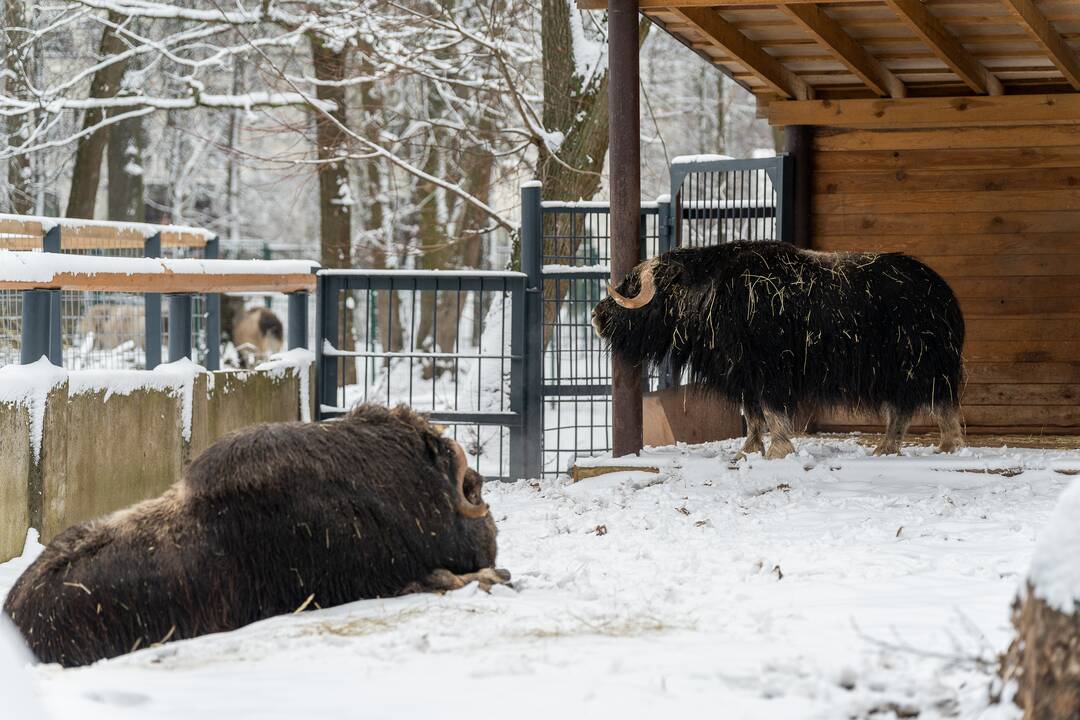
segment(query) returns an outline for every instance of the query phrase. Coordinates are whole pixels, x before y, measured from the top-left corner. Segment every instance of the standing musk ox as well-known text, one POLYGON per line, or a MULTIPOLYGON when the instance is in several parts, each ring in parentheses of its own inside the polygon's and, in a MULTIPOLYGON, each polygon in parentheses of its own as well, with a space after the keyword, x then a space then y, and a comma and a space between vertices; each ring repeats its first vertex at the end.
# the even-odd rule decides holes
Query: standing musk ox
POLYGON ((878 412, 885 416, 886 434, 874 454, 898 454, 903 435, 917 410, 930 411, 941 430, 940 450, 947 453, 963 443, 958 404, 962 378, 963 317, 953 291, 940 276, 924 264, 904 254, 828 253, 802 250, 781 242, 735 242, 711 247, 676 249, 638 265, 593 311, 593 325, 615 354, 633 361, 660 364, 669 353, 676 373, 688 368, 691 382, 742 407, 749 432, 741 453, 763 452, 766 428, 773 437, 766 458, 782 458, 795 449, 790 441, 796 410, 834 408, 878 412))
POLYGON ((482 478, 468 467, 460 445, 439 435, 425 419, 404 407, 361 406, 339 421, 315 424, 285 423, 263 425, 237 432, 216 442, 190 465, 183 479, 159 497, 59 534, 16 582, 3 606, 39 660, 72 667, 164 642, 234 629, 270 616, 417 591, 454 589, 475 580, 484 588, 510 580, 505 570, 496 570, 496 526, 481 496, 482 478))

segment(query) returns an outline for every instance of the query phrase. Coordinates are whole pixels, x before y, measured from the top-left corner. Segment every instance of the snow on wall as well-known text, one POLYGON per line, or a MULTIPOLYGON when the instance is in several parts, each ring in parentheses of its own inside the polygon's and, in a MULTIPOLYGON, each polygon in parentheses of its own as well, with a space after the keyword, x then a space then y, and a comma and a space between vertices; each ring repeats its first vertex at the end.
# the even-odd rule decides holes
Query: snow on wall
POLYGON ((1060 496, 1049 521, 1040 534, 1032 560, 1028 578, 1035 595, 1060 612, 1071 614, 1075 612, 1080 594, 1080 524, 1080 482, 1074 481, 1060 496))
POLYGON ((310 401, 310 387, 309 383, 310 371, 315 359, 314 353, 304 348, 296 348, 288 351, 272 355, 270 360, 256 366, 255 370, 267 372, 271 377, 283 377, 290 372, 299 378, 301 422, 311 422, 310 401))
POLYGON ((14 403, 24 405, 29 409, 31 426, 31 443, 34 462, 39 460, 41 447, 45 409, 48 395, 54 387, 63 383, 68 377, 68 372, 53 365, 44 356, 35 362, 25 365, 9 365, 0 367, 0 402, 14 403))
POLYGON ((86 256, 58 253, 0 250, 0 280, 16 282, 49 282, 58 273, 94 274, 98 273, 145 274, 252 274, 256 275, 307 274, 320 267, 318 262, 303 260, 222 260, 137 258, 86 256))
POLYGON ((173 362, 160 365, 152 370, 89 370, 68 372, 69 394, 74 395, 100 391, 105 391, 104 401, 113 395, 127 395, 138 390, 156 390, 180 397, 182 407, 183 439, 190 442, 191 436, 193 405, 193 389, 196 376, 208 372, 205 368, 186 358, 173 362))

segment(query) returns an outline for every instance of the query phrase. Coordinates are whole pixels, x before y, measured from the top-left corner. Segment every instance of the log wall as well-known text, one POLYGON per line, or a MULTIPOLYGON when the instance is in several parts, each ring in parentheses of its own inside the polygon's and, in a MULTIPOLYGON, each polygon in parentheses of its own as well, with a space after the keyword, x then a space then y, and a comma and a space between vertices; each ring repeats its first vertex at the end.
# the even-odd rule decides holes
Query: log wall
MULTIPOLYGON (((966 320, 964 416, 970 433, 1080 434, 1080 125, 879 130, 818 127, 815 132, 811 246, 819 250, 902 251, 916 256, 938 271, 957 292, 966 320)), ((834 430, 865 426, 865 420, 834 415, 817 419, 818 428, 834 430)))

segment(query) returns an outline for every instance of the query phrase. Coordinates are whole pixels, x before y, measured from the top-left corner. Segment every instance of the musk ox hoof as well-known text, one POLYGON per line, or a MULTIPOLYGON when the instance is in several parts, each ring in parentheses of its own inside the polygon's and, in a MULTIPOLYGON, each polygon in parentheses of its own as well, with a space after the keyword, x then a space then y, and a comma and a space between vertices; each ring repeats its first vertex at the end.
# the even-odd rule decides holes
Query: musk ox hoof
POLYGON ((892 455, 900 455, 900 448, 898 444, 880 444, 873 450, 873 456, 892 455))
POLYGON ((943 441, 937 446, 936 450, 940 453, 951 453, 962 448, 964 446, 963 442, 955 441, 943 441))
POLYGON ((795 452, 793 444, 789 441, 774 441, 770 445, 765 457, 766 460, 782 459, 795 452))
POLYGON ((490 592, 492 586, 499 584, 509 584, 511 579, 511 573, 504 569, 488 567, 476 572, 457 575, 446 569, 439 569, 432 572, 423 583, 412 583, 404 589, 403 594, 418 592, 432 592, 441 593, 462 588, 473 582, 477 582, 481 590, 485 592, 490 592))

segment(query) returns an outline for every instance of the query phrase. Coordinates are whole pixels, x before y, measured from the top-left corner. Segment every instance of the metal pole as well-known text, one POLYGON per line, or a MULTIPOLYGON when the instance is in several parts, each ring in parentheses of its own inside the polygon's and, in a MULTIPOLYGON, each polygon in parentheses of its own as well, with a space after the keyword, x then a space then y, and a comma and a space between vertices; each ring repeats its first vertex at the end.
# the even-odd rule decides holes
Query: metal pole
MULTIPOLYGON (((63 366, 62 324, 62 290, 49 290, 49 303, 48 328, 49 338, 47 355, 52 365, 63 366)), ((57 225, 47 231, 43 239, 43 251, 51 253, 61 253, 61 227, 57 225)))
POLYGON ((50 347, 50 324, 51 290, 29 290, 22 293, 22 333, 20 357, 20 363, 26 365, 37 361, 43 356, 48 356, 50 347))
POLYGON ((526 274, 523 324, 524 332, 524 364, 520 388, 524 415, 522 468, 523 478, 539 478, 543 470, 544 427, 543 406, 543 300, 544 284, 542 268, 543 262, 543 215, 541 200, 542 187, 539 182, 526 183, 521 189, 522 213, 520 256, 521 271, 526 274))
MULTIPOLYGON (((146 369, 153 369, 161 364, 162 333, 161 320, 161 295, 157 293, 145 293, 144 298, 144 324, 145 338, 144 343, 145 365, 146 369)), ((147 239, 144 248, 144 257, 157 258, 161 256, 161 241, 160 232, 147 239)))
POLYGON ((192 353, 191 323, 192 317, 192 296, 187 294, 168 295, 169 338, 168 345, 169 362, 174 362, 186 358, 190 358, 192 353))
POLYGON ((337 406, 337 385, 338 357, 324 354, 324 343, 331 338, 336 339, 338 320, 338 296, 340 289, 337 278, 320 274, 317 279, 316 310, 316 406, 315 411, 316 419, 323 419, 322 406, 337 406))
MULTIPOLYGON (((205 294, 206 320, 205 330, 206 342, 206 349, 205 364, 208 370, 215 371, 220 369, 221 327, 220 309, 221 305, 221 296, 217 293, 205 294)), ((220 252, 220 239, 216 236, 207 241, 204 251, 204 258, 209 259, 218 259, 220 252)))
MULTIPOLYGON (((639 45, 638 11, 636 0, 608 0, 609 74, 609 151, 612 249, 611 280, 616 285, 638 264, 640 208, 639 45)), ((615 355, 612 359, 612 407, 613 427, 612 434, 613 454, 617 456, 638 453, 642 446, 642 415, 641 366, 615 355)))
POLYGON ((302 348, 308 347, 308 293, 304 291, 288 293, 288 300, 287 349, 302 348))
MULTIPOLYGON (((672 218, 670 199, 658 201, 658 253, 663 254, 674 248, 674 230, 672 218)), ((669 354, 664 360, 660 368, 657 387, 658 391, 672 387, 675 383, 673 367, 669 354)))

